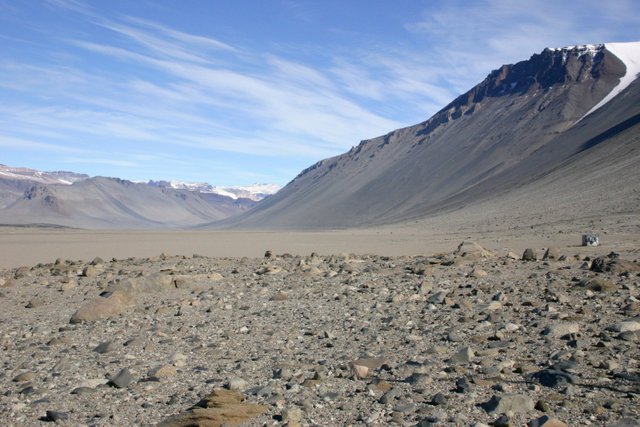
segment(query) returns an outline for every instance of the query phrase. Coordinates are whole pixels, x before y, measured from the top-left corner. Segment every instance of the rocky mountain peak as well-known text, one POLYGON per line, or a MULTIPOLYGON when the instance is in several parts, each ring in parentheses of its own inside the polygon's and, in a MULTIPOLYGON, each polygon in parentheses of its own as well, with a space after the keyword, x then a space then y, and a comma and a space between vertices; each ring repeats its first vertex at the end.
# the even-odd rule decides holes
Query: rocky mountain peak
POLYGON ((420 133, 425 134, 430 132, 440 125, 467 115, 473 114, 477 109, 482 108, 483 101, 504 96, 521 96, 527 94, 532 94, 540 90, 548 90, 556 86, 569 86, 580 83, 596 82, 603 77, 609 77, 617 79, 625 75, 625 64, 614 55, 607 50, 604 44, 583 45, 560 48, 546 48, 540 53, 532 55, 529 59, 513 64, 504 65, 493 71, 480 83, 467 92, 461 95, 424 123, 425 129, 420 133))

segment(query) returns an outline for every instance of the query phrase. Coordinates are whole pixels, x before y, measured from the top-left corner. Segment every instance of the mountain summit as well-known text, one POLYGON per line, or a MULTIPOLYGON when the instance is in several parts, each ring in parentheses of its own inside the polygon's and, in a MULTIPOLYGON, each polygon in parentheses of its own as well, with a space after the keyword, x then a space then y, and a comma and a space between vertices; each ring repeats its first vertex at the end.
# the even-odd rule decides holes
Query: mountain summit
MULTIPOLYGON (((222 226, 268 228, 318 228, 367 226, 402 222, 451 211, 507 194, 516 194, 525 189, 539 198, 537 209, 542 212, 549 208, 545 193, 552 190, 557 197, 573 197, 578 186, 599 174, 600 185, 620 187, 621 178, 625 183, 624 188, 631 189, 631 183, 640 181, 638 124, 640 120, 640 86, 637 79, 640 61, 640 43, 606 43, 544 50, 525 61, 503 66, 493 71, 480 83, 422 123, 394 131, 380 137, 364 141, 344 154, 321 161, 303 171, 277 194, 244 214, 218 224, 222 226), (555 177, 553 183, 564 182, 567 186, 550 188, 550 173, 555 177), (603 171, 604 165, 617 165, 603 171)), ((591 201, 587 198, 580 212, 585 215, 601 207, 601 197, 591 201)))

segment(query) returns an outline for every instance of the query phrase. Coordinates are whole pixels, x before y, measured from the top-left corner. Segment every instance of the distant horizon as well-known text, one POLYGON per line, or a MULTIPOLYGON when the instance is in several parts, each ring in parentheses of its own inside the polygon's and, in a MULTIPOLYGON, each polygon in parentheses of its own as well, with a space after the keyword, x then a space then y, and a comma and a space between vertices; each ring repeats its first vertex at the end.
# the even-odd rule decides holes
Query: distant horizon
POLYGON ((197 1, 179 7, 166 0, 143 4, 125 1, 43 0, 23 3, 0 2, 0 148, 3 152, 0 163, 44 171, 65 171, 137 181, 205 182, 217 186, 243 186, 259 183, 285 185, 301 171, 320 160, 345 152, 362 141, 423 121, 481 81, 494 69, 529 58, 544 49, 576 45, 640 40, 640 4, 632 1, 606 2, 540 0, 521 4, 507 0, 455 1, 434 5, 412 0, 399 5, 360 1, 294 2, 287 0, 238 4, 197 1))

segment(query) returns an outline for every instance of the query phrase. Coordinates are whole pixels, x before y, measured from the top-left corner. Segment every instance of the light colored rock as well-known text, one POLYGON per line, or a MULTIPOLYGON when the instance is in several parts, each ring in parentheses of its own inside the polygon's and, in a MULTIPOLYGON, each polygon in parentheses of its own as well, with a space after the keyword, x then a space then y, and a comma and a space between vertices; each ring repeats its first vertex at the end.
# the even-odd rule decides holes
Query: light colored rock
POLYGON ((240 393, 230 390, 219 389, 214 391, 206 397, 196 406, 178 415, 169 418, 157 425, 160 427, 216 426, 231 425, 241 425, 245 423, 249 420, 267 411, 267 407, 263 405, 252 404, 244 402, 244 398, 240 393))
POLYGON ((355 378, 365 378, 369 376, 371 372, 388 363, 387 359, 380 357, 370 357, 366 358, 361 358, 356 360, 351 363, 352 372, 355 378))
POLYGON ((474 351, 469 347, 467 346, 460 349, 449 359, 449 363, 458 364, 465 364, 469 363, 474 359, 475 355, 474 351))
POLYGON ((462 257, 472 259, 487 258, 491 258, 496 256, 492 252, 487 250, 475 242, 471 241, 463 241, 453 253, 462 257))
POLYGON ((640 321, 624 321, 612 325, 607 328, 608 330, 619 333, 640 331, 640 321))
POLYGON ((492 414, 505 414, 509 412, 516 413, 526 413, 534 410, 535 403, 534 400, 525 395, 513 394, 506 394, 501 396, 495 395, 487 402, 486 402, 481 405, 486 412, 492 414))
POLYGON ((115 291, 106 298, 99 297, 82 306, 70 319, 70 323, 76 323, 89 322, 116 317, 135 304, 135 299, 131 294, 121 291, 115 291))
POLYGON ((566 336, 565 335, 577 333, 580 331, 580 327, 579 323, 575 322, 560 322, 547 326, 543 331, 543 335, 547 335, 555 338, 566 336))
POLYGON ((536 419, 532 420, 528 423, 528 427, 567 427, 569 425, 555 418, 552 418, 547 415, 544 415, 536 419))
POLYGON ((158 366, 152 369, 148 373, 148 377, 155 379, 160 379, 159 380, 173 377, 173 376, 177 375, 177 371, 175 367, 169 364, 165 365, 158 366))

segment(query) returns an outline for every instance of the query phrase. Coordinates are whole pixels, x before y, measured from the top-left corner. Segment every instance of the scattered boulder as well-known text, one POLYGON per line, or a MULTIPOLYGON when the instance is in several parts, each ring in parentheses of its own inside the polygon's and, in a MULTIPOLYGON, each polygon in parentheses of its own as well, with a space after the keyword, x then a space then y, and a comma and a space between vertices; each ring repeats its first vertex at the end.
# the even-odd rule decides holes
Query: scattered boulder
POLYGON ((111 378, 108 384, 117 388, 125 388, 129 386, 133 381, 133 377, 130 371, 126 367, 117 373, 113 378, 111 378))
POLYGON ((491 258, 496 256, 492 252, 487 250, 478 244, 472 241, 463 241, 458 247, 454 254, 462 257, 470 259, 491 258))
POLYGON ((527 248, 523 253, 522 258, 520 258, 524 261, 536 261, 537 259, 536 253, 534 249, 530 248, 527 248))
POLYGON ((488 413, 506 414, 507 412, 520 413, 526 413, 534 410, 535 402, 527 396, 515 394, 506 394, 501 396, 495 395, 488 401, 482 404, 481 407, 488 413))
POLYGON ((620 333, 640 331, 640 321, 632 320, 628 321, 625 321, 617 323, 607 327, 607 330, 620 333))
POLYGON ((551 248, 547 248, 543 256, 543 260, 558 260, 561 256, 560 250, 559 249, 554 247, 549 247, 551 248))
POLYGON ((596 277, 589 279, 585 279, 579 282, 580 286, 588 290, 595 292, 612 292, 618 288, 612 282, 601 277, 596 277))
POLYGON ((475 356, 475 354, 471 348, 467 346, 458 350, 448 361, 449 363, 456 364, 466 364, 471 362, 475 356))
POLYGON ((389 363, 386 358, 380 357, 370 357, 366 358, 361 358, 356 360, 351 363, 352 372, 355 378, 360 378, 360 379, 368 377, 374 370, 379 368, 389 363))
POLYGON ((135 301, 132 295, 126 292, 117 290, 105 297, 99 297, 91 301, 83 306, 74 313, 70 320, 72 324, 85 322, 89 322, 111 318, 118 316, 126 310, 134 305, 135 301))
POLYGON ((99 273, 98 272, 97 268, 93 265, 89 265, 83 268, 82 275, 84 277, 90 278, 95 276, 99 273))
POLYGON ((547 415, 544 415, 536 419, 532 420, 528 423, 528 427, 567 427, 569 425, 555 418, 552 418, 547 415))
POLYGON ((68 421, 69 419, 69 414, 65 412, 47 410, 46 413, 45 417, 45 421, 54 422, 68 421))
POLYGON ((541 334, 556 338, 578 333, 580 331, 580 327, 579 323, 575 322, 562 322, 548 325, 541 334))
POLYGON ((152 369, 148 373, 148 377, 155 380, 160 380, 173 377, 173 376, 177 375, 177 371, 175 367, 166 363, 165 365, 158 366, 152 369))
POLYGON ((19 374, 12 379, 13 382, 27 382, 33 380, 36 376, 36 374, 32 372, 25 372, 20 374, 19 374))

